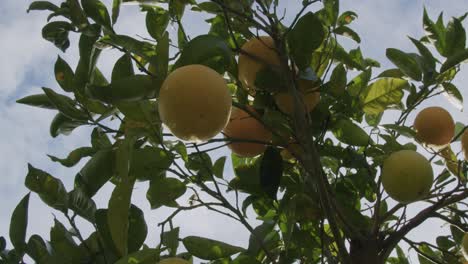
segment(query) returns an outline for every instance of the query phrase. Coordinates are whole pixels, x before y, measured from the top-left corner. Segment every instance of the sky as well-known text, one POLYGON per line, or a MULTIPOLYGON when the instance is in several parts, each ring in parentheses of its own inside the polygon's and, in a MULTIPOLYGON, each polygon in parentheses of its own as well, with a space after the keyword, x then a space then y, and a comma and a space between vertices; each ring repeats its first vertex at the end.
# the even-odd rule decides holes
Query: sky
MULTIPOLYGON (((71 37, 72 45, 66 53, 62 53, 50 43, 41 38, 41 28, 46 22, 47 12, 36 12, 26 13, 26 9, 32 1, 2 0, 0 4, 0 48, 2 55, 0 62, 0 120, 2 121, 0 143, 0 168, 2 180, 0 184, 0 236, 8 237, 8 229, 11 214, 15 206, 28 191, 24 184, 28 163, 47 171, 63 181, 68 190, 72 189, 75 173, 84 165, 84 161, 72 168, 64 168, 51 161, 46 154, 64 157, 75 148, 89 145, 90 128, 84 127, 78 128, 69 136, 60 136, 54 139, 49 134, 49 125, 56 112, 15 104, 16 100, 27 95, 41 93, 41 87, 48 87, 60 91, 54 79, 53 67, 58 54, 74 68, 78 59, 76 35, 71 37)), ((380 61, 383 69, 393 67, 385 56, 385 49, 390 47, 410 51, 416 51, 406 36, 421 38, 424 34, 422 27, 422 13, 425 5, 431 18, 444 11, 446 21, 452 16, 459 16, 468 10, 465 0, 410 0, 342 0, 341 11, 352 10, 358 13, 360 17, 350 26, 360 34, 362 40, 360 47, 366 57, 370 57, 380 61)), ((181 226, 181 236, 198 235, 220 240, 239 246, 246 246, 249 234, 241 225, 233 222, 225 217, 200 209, 176 218, 175 225, 181 226)), ((49 210, 36 195, 32 195, 30 201, 30 218, 27 235, 38 234, 47 238, 55 214, 61 220, 60 213, 49 210)), ((160 234, 155 223, 161 222, 171 210, 166 208, 156 211, 151 211, 145 197, 147 186, 139 183, 135 189, 132 201, 143 209, 149 226, 148 244, 154 246, 160 234)), ((137 6, 124 6, 116 28, 117 32, 136 37, 137 34, 147 36, 144 25, 144 15, 140 13, 137 6)), ((183 21, 189 34, 192 38, 199 34, 205 33, 207 29, 200 14, 189 12, 185 16, 183 21)), ((423 106, 438 105, 448 108, 455 120, 467 124, 467 116, 452 105, 440 95, 423 106)), ((438 222, 429 221, 417 232, 410 233, 417 239, 431 241, 435 238, 433 231, 438 222)), ((116 51, 105 51, 99 64, 100 69, 109 76, 114 62, 118 55, 116 51)), ((98 195, 96 200, 98 208, 107 207, 107 200, 113 188, 107 184, 98 195)), ((468 93, 464 86, 468 85, 467 67, 465 66, 455 82, 467 99, 468 93)), ((286 21, 291 20, 301 1, 283 0, 282 5, 288 9, 286 21)), ((343 44, 349 48, 358 46, 351 41, 343 40, 343 44)), ((83 222, 79 222, 85 231, 92 227, 83 222)), ((225 149, 215 155, 227 155, 229 151, 225 149)), ((108 7, 111 1, 105 1, 108 7)))

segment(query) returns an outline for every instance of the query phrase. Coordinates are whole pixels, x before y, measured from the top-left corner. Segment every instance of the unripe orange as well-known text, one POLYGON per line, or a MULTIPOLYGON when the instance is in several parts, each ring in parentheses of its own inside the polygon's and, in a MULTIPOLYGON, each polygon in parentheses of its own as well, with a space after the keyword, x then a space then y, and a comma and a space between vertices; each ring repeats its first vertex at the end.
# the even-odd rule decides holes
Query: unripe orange
POLYGON ((415 119, 414 123, 414 127, 416 131, 418 139, 425 143, 429 145, 438 146, 444 146, 450 143, 454 135, 455 124, 453 119, 449 112, 443 108, 439 107, 427 107, 418 113, 415 119))
POLYGON ((280 60, 278 55, 274 49, 274 42, 272 38, 268 36, 262 36, 258 38, 252 38, 241 47, 242 51, 239 56, 238 65, 238 75, 239 79, 247 89, 255 89, 255 83, 256 77, 258 72, 269 65, 276 66, 280 65, 280 60), (246 54, 250 54, 255 57, 252 57, 246 54), (248 53, 243 55, 243 52, 248 53))
MULTIPOLYGON (((268 142, 271 140, 272 136, 271 132, 266 129, 263 124, 246 112, 238 108, 234 107, 232 110, 231 116, 228 125, 224 128, 224 132, 227 137, 237 140, 255 140, 263 142, 268 142)), ((247 142, 236 142, 229 143, 228 147, 236 154, 243 157, 254 157, 264 152, 266 148, 266 145, 261 143, 247 142)), ((248 106, 248 110, 256 114, 254 109, 248 106)))
POLYGON ((232 101, 230 93, 226 83, 222 76, 212 69, 202 65, 188 65, 177 69, 170 73, 164 82, 160 90, 159 97, 159 113, 162 121, 175 136, 183 140, 194 141, 196 142, 209 140, 222 131, 229 119, 232 101))
POLYGON ((170 257, 172 258, 167 258, 162 260, 157 264, 189 264, 191 263, 186 260, 181 258, 175 257, 170 257))

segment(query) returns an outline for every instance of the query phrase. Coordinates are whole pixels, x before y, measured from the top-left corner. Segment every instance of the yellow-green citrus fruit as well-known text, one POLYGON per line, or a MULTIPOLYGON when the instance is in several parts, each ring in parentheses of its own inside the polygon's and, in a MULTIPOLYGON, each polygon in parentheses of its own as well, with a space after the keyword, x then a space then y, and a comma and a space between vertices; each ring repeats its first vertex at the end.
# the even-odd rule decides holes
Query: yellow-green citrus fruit
POLYGON ((275 66, 280 65, 280 60, 278 55, 274 49, 274 42, 272 38, 268 36, 262 36, 258 38, 253 38, 246 42, 241 48, 243 52, 248 53, 243 55, 242 51, 239 56, 238 65, 238 75, 239 79, 243 84, 246 88, 254 90, 255 86, 255 82, 257 73, 266 66, 270 65, 275 66), (253 57, 246 54, 251 54, 253 57), (253 58, 258 58, 257 60, 253 58))
MULTIPOLYGON (((232 110, 231 116, 228 125, 224 128, 224 132, 227 137, 237 140, 254 140, 264 142, 268 142, 271 140, 272 136, 271 132, 266 129, 257 119, 241 109, 234 107, 232 110)), ((228 146, 234 153, 242 157, 254 157, 264 152, 266 148, 266 145, 261 143, 247 142, 231 142, 228 146)), ((255 109, 248 107, 249 111, 256 114, 255 109)))
POLYGON ((159 113, 162 121, 177 138, 184 140, 197 142, 209 140, 220 133, 227 123, 229 119, 232 101, 231 96, 226 83, 222 76, 212 69, 202 65, 189 65, 177 69, 168 76, 161 87, 159 95, 159 113))
POLYGON ((462 245, 461 247, 462 249, 462 253, 466 261, 467 260, 468 262, 468 232, 466 232, 463 237, 462 241, 462 245))
MULTIPOLYGON (((299 91, 298 95, 301 97, 301 100, 305 106, 306 113, 313 110, 319 102, 320 98, 320 94, 313 85, 313 82, 307 80, 299 79, 298 81, 299 91)), ((280 92, 275 95, 274 98, 276 104, 281 111, 291 116, 294 112, 294 97, 288 92, 280 92)))
POLYGON ((393 199, 402 203, 410 203, 424 198, 429 192, 433 182, 433 170, 431 164, 424 156, 413 150, 402 150, 393 153, 384 161, 382 171, 381 178, 384 189, 393 199))
POLYGON ((468 130, 465 130, 461 138, 462 149, 463 149, 465 160, 468 160, 468 130))
POLYGON ((157 264, 189 264, 191 263, 186 260, 181 258, 173 257, 171 258, 167 258, 162 260, 157 264))
POLYGON ((427 107, 418 113, 415 119, 414 123, 414 127, 416 131, 418 139, 425 143, 429 145, 438 146, 444 146, 450 143, 450 142, 454 136, 455 123, 450 113, 443 108, 439 107, 427 107))

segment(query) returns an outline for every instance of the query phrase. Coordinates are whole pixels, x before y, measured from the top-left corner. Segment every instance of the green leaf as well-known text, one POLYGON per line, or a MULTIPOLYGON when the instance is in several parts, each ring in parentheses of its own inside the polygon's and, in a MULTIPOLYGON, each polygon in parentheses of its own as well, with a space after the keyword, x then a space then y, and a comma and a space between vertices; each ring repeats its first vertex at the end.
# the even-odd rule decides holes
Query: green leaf
POLYGON ((133 76, 134 72, 131 55, 132 54, 126 53, 124 55, 117 60, 115 64, 112 72, 112 76, 111 78, 112 82, 115 82, 121 79, 133 76))
POLYGON ((81 110, 75 107, 75 104, 73 100, 65 96, 59 94, 53 91, 52 89, 48 88, 43 88, 43 90, 49 99, 57 108, 60 112, 69 118, 73 120, 84 121, 86 121, 88 118, 87 114, 81 110))
POLYGON ((326 13, 327 21, 330 25, 334 25, 336 24, 339 12, 339 0, 324 0, 323 2, 325 13, 326 13))
POLYGON ((422 74, 417 61, 409 54, 403 52, 397 49, 389 48, 386 51, 386 55, 388 59, 400 69, 404 74, 413 79, 417 81, 421 81, 421 76, 422 74))
POLYGON ((167 27, 170 19, 168 11, 160 7, 156 7, 149 9, 146 15, 146 26, 147 30, 151 37, 152 37, 156 40, 159 40, 161 38, 167 27))
POLYGON ((97 23, 109 29, 113 28, 112 27, 110 17, 107 9, 105 5, 99 0, 81 0, 81 2, 83 9, 87 15, 91 18, 97 23))
POLYGON ((148 232, 148 228, 144 217, 144 213, 141 209, 136 206, 132 204, 129 211, 129 215, 128 242, 128 252, 131 253, 139 250, 142 245, 146 239, 148 232))
POLYGON ((211 35, 200 35, 188 42, 182 51, 180 57, 174 65, 173 70, 186 65, 197 64, 201 64, 212 68, 220 73, 224 73, 230 66, 233 62, 233 54, 229 46, 224 39, 211 35))
POLYGON ((468 49, 466 49, 456 53, 449 57, 448 58, 442 65, 440 69, 440 72, 441 74, 447 71, 463 62, 468 59, 468 49))
POLYGON ((25 195, 15 208, 11 217, 9 232, 10 240, 14 247, 18 255, 22 256, 26 250, 26 231, 28 223, 28 214, 29 200, 30 194, 25 195))
POLYGON ((354 21, 358 16, 355 12, 351 11, 345 11, 339 16, 337 24, 340 26, 347 25, 354 21))
POLYGON ((403 90, 409 88, 409 84, 406 80, 394 78, 382 78, 371 84, 366 90, 362 97, 362 104, 364 112, 368 114, 375 115, 379 114, 392 105, 396 105, 400 103, 403 97, 403 90))
POLYGON ((80 147, 70 152, 66 158, 61 159, 51 155, 47 155, 51 160, 55 162, 59 162, 61 164, 66 167, 71 167, 75 165, 83 158, 94 155, 96 151, 94 148, 88 147, 80 147))
POLYGON ((109 139, 105 133, 99 128, 97 127, 93 129, 91 136, 91 144, 94 149, 99 150, 107 148, 110 148, 112 145, 109 139))
POLYGON ((404 73, 399 69, 397 68, 393 68, 395 69, 389 69, 384 71, 379 74, 376 78, 402 78, 404 77, 404 73))
POLYGON ((110 233, 114 244, 120 256, 124 256, 128 253, 129 223, 129 217, 130 211, 131 199, 134 183, 134 181, 130 181, 127 179, 123 179, 123 181, 117 184, 113 192, 109 201, 109 208, 107 214, 107 221, 109 228, 110 233))
POLYGON ((6 241, 4 237, 2 236, 0 236, 0 252, 4 251, 6 247, 6 241))
POLYGON ((226 160, 226 157, 224 156, 216 160, 214 164, 212 169, 213 171, 214 176, 215 176, 221 179, 223 178, 223 174, 226 160))
POLYGON ((112 150, 108 149, 104 149, 97 152, 86 164, 75 177, 75 187, 81 188, 85 192, 88 197, 94 196, 97 192, 114 174, 115 154, 112 150))
POLYGON ((16 101, 18 103, 46 109, 57 109, 56 107, 49 99, 46 94, 38 94, 34 95, 30 95, 20 99, 16 101))
POLYGON ((130 254, 118 260, 115 264, 152 264, 159 260, 160 251, 156 249, 144 249, 131 254, 130 254))
POLYGON ((78 1, 79 0, 68 0, 67 2, 69 6, 70 10, 70 18, 73 24, 78 27, 78 28, 83 30, 83 32, 91 31, 94 27, 89 25, 88 19, 87 18, 78 1))
POLYGON ((260 163, 260 185, 263 191, 272 199, 276 200, 277 193, 283 174, 283 159, 278 149, 273 147, 269 146, 265 151, 260 163))
POLYGON ((324 39, 325 33, 321 22, 314 13, 310 12, 301 17, 298 21, 294 27, 289 33, 287 37, 288 42, 291 50, 291 53, 299 69, 304 69, 310 65, 312 55, 313 51, 317 49, 322 43, 324 39))
POLYGON ((157 72, 153 73, 155 75, 159 78, 161 79, 165 79, 167 75, 168 71, 169 55, 169 43, 170 41, 168 32, 165 32, 161 38, 158 41, 156 48, 157 55, 156 59, 156 63, 155 67, 157 72))
POLYGON ((406 126, 402 126, 394 124, 385 124, 381 126, 394 131, 401 135, 405 136, 409 138, 415 138, 416 136, 416 135, 415 131, 411 128, 406 126))
POLYGON ((447 46, 446 49, 446 53, 449 57, 450 56, 464 50, 466 45, 466 32, 460 20, 454 17, 449 22, 446 29, 446 42, 447 46))
POLYGON ((96 206, 95 202, 84 193, 81 189, 77 188, 68 193, 68 204, 69 208, 75 212, 77 214, 92 223, 96 222, 95 221, 95 218, 96 206))
POLYGON ((58 48, 64 52, 67 50, 70 45, 70 42, 68 38, 69 32, 69 31, 73 29, 73 27, 70 23, 62 21, 54 21, 45 25, 42 30, 42 37, 46 40, 51 42, 58 48))
POLYGON ((41 170, 34 168, 32 165, 28 164, 28 173, 25 180, 25 186, 32 191, 38 194, 43 201, 48 205, 54 208, 63 212, 66 212, 67 208, 67 193, 63 184, 60 180, 41 170))
POLYGON ((151 209, 156 209, 162 206, 176 207, 177 205, 176 199, 183 195, 186 191, 186 187, 184 183, 175 178, 158 177, 151 179, 149 188, 147 192, 146 196, 151 205, 151 209))
POLYGON ((444 91, 443 95, 444 94, 447 98, 458 110, 463 111, 463 97, 461 93, 457 87, 453 84, 452 83, 444 82, 442 85, 444 91))
POLYGON ((359 96, 366 91, 367 87, 372 75, 372 70, 373 69, 369 68, 358 75, 352 79, 348 86, 348 91, 350 95, 355 96, 359 96))
POLYGON ((184 245, 188 252, 197 257, 201 259, 208 260, 214 260, 222 258, 228 257, 237 253, 244 251, 244 249, 240 247, 233 246, 219 241, 209 239, 195 236, 187 236, 182 241, 184 245))
POLYGON ((35 234, 30 237, 27 244, 27 253, 36 263, 40 264, 53 263, 52 261, 51 263, 51 254, 49 251, 48 245, 40 236, 35 234))
POLYGON ((358 34, 350 28, 346 26, 342 26, 335 28, 333 32, 339 35, 341 35, 349 38, 359 43, 361 42, 361 40, 358 34))
POLYGON ((27 10, 28 14, 31 10, 47 10, 55 12, 59 10, 59 7, 52 3, 47 1, 35 1, 33 2, 32 2, 27 10))
POLYGON ((435 58, 434 57, 429 49, 421 42, 413 38, 409 37, 418 50, 423 59, 425 65, 431 69, 433 71, 435 71, 436 63, 439 61, 435 58))
POLYGON ((168 247, 170 255, 175 255, 177 251, 177 249, 179 245, 179 227, 172 229, 169 231, 162 233, 162 241, 161 243, 167 247, 168 247))
POLYGON ((113 0, 112 11, 112 25, 116 24, 118 18, 120 13, 120 9, 122 2, 122 0, 113 0))
POLYGON ((159 93, 159 90, 162 83, 161 80, 156 80, 150 76, 146 75, 135 75, 133 76, 125 77, 112 82, 109 86, 97 86, 91 85, 87 87, 87 90, 92 97, 107 103, 129 102, 152 98, 156 97, 159 93))
POLYGON ((229 186, 234 189, 251 194, 255 194, 260 195, 264 194, 260 185, 260 159, 258 158, 253 159, 249 162, 244 163, 240 161, 245 159, 238 158, 234 153, 231 156, 236 177, 230 181, 229 186))
POLYGON ((423 26, 426 33, 426 37, 433 43, 437 50, 441 55, 445 56, 447 55, 446 48, 447 50, 446 34, 446 30, 442 20, 442 12, 439 16, 437 23, 434 23, 428 16, 426 9, 424 9, 423 20, 423 26))
POLYGON ((155 46, 148 42, 140 41, 128 36, 124 35, 109 35, 104 37, 99 41, 106 43, 111 43, 117 46, 119 46, 125 49, 129 52, 133 53, 147 60, 151 60, 152 57, 156 55, 155 46))
POLYGON ((360 127, 354 123, 350 120, 346 119, 339 119, 333 127, 333 133, 336 138, 342 142, 350 145, 359 146, 367 146, 371 141, 369 135, 360 127))
POLYGON ((59 134, 68 135, 76 128, 87 123, 84 123, 86 122, 73 120, 61 113, 58 113, 54 118, 50 126, 50 133, 52 137, 56 138, 59 134))
POLYGON ((108 218, 108 209, 98 209, 95 213, 95 219, 97 230, 102 241, 102 245, 106 252, 111 252, 116 255, 118 254, 117 248, 116 248, 112 239, 109 227, 108 218))
POLYGON ((54 250, 60 257, 64 263, 74 263, 79 264, 84 257, 86 252, 81 250, 80 249, 73 239, 71 234, 65 227, 65 226, 56 219, 54 219, 55 224, 52 228, 50 232, 50 239, 51 245, 54 250))
POLYGON ((328 84, 328 87, 333 95, 337 97, 342 95, 344 94, 347 83, 347 74, 346 70, 343 65, 344 64, 338 64, 333 71, 328 84))
POLYGON ((58 56, 54 68, 55 76, 56 80, 63 90, 67 92, 72 92, 73 90, 73 85, 74 73, 73 71, 67 63, 67 62, 63 60, 60 56, 58 56))
POLYGON ((167 152, 162 149, 148 146, 147 146, 142 149, 137 149, 133 150, 132 155, 130 166, 130 175, 137 178, 139 180, 149 180, 154 178, 163 176, 172 163, 174 158, 167 152))
POLYGON ((249 240, 249 244, 247 252, 251 255, 257 255, 262 248, 260 242, 262 242, 269 249, 272 245, 271 241, 273 237, 277 234, 274 229, 275 224, 271 222, 267 221, 266 221, 254 228, 253 232, 250 235, 249 240))

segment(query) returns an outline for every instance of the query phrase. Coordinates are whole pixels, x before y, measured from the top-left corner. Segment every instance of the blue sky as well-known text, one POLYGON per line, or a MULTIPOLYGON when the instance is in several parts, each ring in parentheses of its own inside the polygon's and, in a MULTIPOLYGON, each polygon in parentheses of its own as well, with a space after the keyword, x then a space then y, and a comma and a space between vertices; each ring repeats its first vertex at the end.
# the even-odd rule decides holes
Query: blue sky
MULTIPOLYGON (((65 169, 52 162, 46 155, 66 156, 74 148, 89 145, 90 128, 80 128, 74 131, 71 136, 52 139, 48 131, 54 112, 15 104, 15 100, 26 95, 40 93, 42 87, 58 88, 53 76, 53 66, 58 54, 75 67, 77 60, 76 37, 72 37, 72 46, 64 55, 50 43, 41 38, 41 28, 46 23, 47 12, 34 12, 27 14, 26 9, 32 1, 2 0, 0 4, 0 29, 2 57, 0 61, 0 118, 2 122, 0 142, 0 168, 2 180, 0 187, 0 235, 7 237, 11 213, 18 202, 28 191, 23 185, 28 163, 47 171, 64 182, 68 190, 72 189, 74 176, 84 162, 70 169, 65 169)), ((340 11, 351 10, 358 12, 359 18, 351 25, 360 35, 362 40, 361 47, 365 56, 376 59, 382 63, 383 69, 392 66, 385 57, 385 49, 391 47, 409 51, 415 50, 406 36, 421 37, 424 33, 422 29, 422 12, 424 4, 432 18, 440 12, 444 11, 446 21, 450 16, 459 16, 468 10, 466 0, 391 0, 344 0, 340 11)), ((181 226, 182 235, 202 235, 242 246, 247 245, 248 233, 240 225, 225 218, 200 209, 177 218, 176 225, 181 226)), ((30 203, 31 216, 28 229, 28 236, 37 233, 47 238, 54 214, 59 218, 59 213, 50 211, 36 195, 32 195, 30 203)), ((148 222, 153 224, 149 226, 148 244, 154 245, 158 238, 159 234, 155 223, 162 221, 170 210, 151 211, 145 198, 146 186, 141 184, 136 187, 133 202, 139 205, 145 212, 148 222)), ((117 32, 134 36, 138 34, 147 36, 144 26, 144 15, 140 14, 137 6, 127 6, 122 9, 122 14, 117 25, 117 32)), ((206 27, 201 23, 203 19, 199 13, 188 13, 184 18, 189 35, 193 37, 206 31, 206 27)), ((456 120, 468 124, 467 116, 448 103, 444 97, 440 96, 430 101, 427 105, 441 105, 447 108, 456 120)), ((113 51, 106 51, 99 65, 105 74, 109 74, 118 53, 113 51)), ((433 235, 433 226, 440 224, 429 221, 420 232, 410 234, 420 239, 429 240, 433 235)), ((467 99, 468 72, 465 66, 455 83, 467 99)), ((112 189, 108 184, 99 194, 97 201, 98 207, 107 207, 106 201, 112 189)), ((287 3, 288 14, 293 14, 301 1, 285 0, 281 3, 287 3)), ((347 47, 356 47, 351 41, 342 40, 347 47)), ((84 230, 90 230, 89 226, 84 225, 84 230)), ((219 154, 228 153, 226 149, 219 154)))

